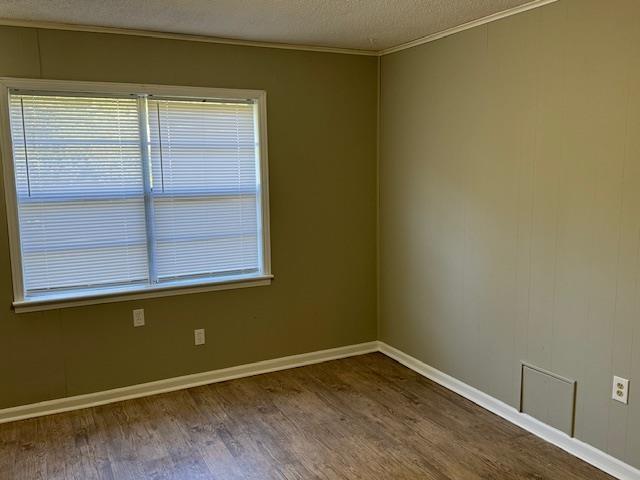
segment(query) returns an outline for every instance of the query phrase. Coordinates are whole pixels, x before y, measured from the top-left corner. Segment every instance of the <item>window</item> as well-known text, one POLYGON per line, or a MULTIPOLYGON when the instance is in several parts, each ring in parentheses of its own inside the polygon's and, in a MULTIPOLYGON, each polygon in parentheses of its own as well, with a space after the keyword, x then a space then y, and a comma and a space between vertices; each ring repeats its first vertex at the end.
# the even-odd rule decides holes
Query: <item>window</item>
POLYGON ((5 132, 5 151, 14 162, 4 162, 12 242, 12 257, 16 309, 89 298, 100 298, 124 293, 135 294, 216 285, 268 283, 270 276, 266 180, 265 109, 263 92, 140 86, 5 80, 5 117, 9 116, 10 132, 5 132))

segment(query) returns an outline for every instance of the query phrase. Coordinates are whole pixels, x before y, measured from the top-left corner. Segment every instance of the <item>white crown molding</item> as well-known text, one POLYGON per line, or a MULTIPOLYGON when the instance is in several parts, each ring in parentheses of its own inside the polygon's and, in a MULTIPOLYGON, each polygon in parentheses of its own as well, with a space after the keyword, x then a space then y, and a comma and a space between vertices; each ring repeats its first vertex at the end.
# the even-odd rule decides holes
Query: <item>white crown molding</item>
POLYGON ((550 443, 581 459, 599 469, 621 480, 640 480, 640 470, 629 465, 598 449, 545 424, 530 416, 521 412, 509 405, 477 389, 428 365, 417 359, 383 342, 379 342, 379 351, 423 376, 464 397, 485 409, 524 429, 550 443))
POLYGON ((75 410, 174 391, 235 379, 309 365, 378 351, 378 341, 368 342, 274 359, 167 379, 98 392, 57 399, 31 404, 8 408, 0 410, 0 423, 4 423, 75 410))
POLYGON ((553 3, 559 0, 534 0, 534 1, 502 11, 447 29, 392 47, 378 51, 377 55, 382 56, 397 52, 437 40, 475 27, 517 14, 553 3))
POLYGON ((367 56, 377 56, 378 52, 371 50, 364 50, 344 48, 280 43, 232 39, 201 35, 186 34, 154 31, 133 29, 72 24, 0 18, 0 25, 7 26, 32 28, 112 34, 129 35, 165 39, 243 46, 280 49, 295 50, 367 56))
POLYGON ((528 3, 499 12, 447 29, 392 47, 378 51, 343 48, 256 41, 232 39, 202 35, 184 34, 112 27, 92 26, 75 24, 0 18, 0 25, 8 26, 86 32, 128 35, 157 38, 254 47, 294 50, 367 56, 382 56, 431 42, 462 31, 555 2, 559 0, 534 0, 528 3))

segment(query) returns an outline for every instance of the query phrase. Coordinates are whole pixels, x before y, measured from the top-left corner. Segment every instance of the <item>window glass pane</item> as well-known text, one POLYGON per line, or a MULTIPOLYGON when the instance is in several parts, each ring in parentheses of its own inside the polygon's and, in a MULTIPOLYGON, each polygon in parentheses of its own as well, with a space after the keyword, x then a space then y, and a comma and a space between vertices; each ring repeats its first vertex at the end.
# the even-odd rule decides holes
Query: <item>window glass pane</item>
POLYGON ((146 282, 147 272, 145 220, 137 107, 135 99, 37 95, 13 95, 11 99, 11 123, 25 292, 27 296, 54 290, 146 282))
POLYGON ((256 272, 260 270, 259 193, 259 180, 254 105, 190 101, 154 100, 149 102, 150 133, 152 146, 154 210, 158 277, 164 281, 182 277, 220 275, 236 273, 256 272))

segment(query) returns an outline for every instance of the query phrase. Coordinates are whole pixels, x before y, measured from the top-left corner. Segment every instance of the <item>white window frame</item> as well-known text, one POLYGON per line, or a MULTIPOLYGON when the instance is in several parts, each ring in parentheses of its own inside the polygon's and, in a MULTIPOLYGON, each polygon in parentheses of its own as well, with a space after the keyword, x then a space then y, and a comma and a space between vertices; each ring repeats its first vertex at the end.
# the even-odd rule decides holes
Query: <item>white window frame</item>
POLYGON ((14 298, 13 307, 17 313, 93 304, 114 302, 227 289, 269 285, 273 277, 271 270, 267 138, 266 92, 262 90, 232 89, 121 83, 66 81, 0 77, 0 95, 1 147, 14 298), (138 95, 144 94, 175 98, 198 98, 246 100, 253 100, 258 110, 257 126, 259 143, 259 158, 261 187, 259 225, 262 235, 261 248, 261 273, 216 279, 192 279, 134 288, 103 290, 88 293, 74 292, 51 296, 26 299, 24 293, 24 288, 16 186, 10 122, 9 94, 12 89, 67 93, 138 95))

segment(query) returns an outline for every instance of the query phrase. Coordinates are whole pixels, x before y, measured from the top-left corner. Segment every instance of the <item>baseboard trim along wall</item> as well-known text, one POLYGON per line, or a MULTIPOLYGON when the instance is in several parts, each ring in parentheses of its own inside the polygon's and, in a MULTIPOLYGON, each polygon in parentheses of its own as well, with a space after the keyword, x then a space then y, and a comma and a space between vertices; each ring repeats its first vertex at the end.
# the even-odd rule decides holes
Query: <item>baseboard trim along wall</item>
POLYGON ((501 401, 442 372, 399 350, 383 342, 379 342, 379 351, 421 375, 462 396, 480 406, 577 457, 605 472, 621 480, 640 480, 640 470, 633 467, 598 449, 549 426, 501 401))
POLYGON ((107 404, 125 400, 143 397, 215 383, 245 377, 283 370, 378 351, 378 341, 363 343, 301 354, 199 373, 93 393, 74 396, 3 409, 0 410, 0 423, 3 423, 107 404))
POLYGON ((421 375, 464 397, 480 406, 617 478, 621 480, 640 480, 640 471, 608 454, 518 411, 509 405, 436 369, 405 353, 383 342, 374 341, 364 343, 284 357, 216 370, 162 380, 93 393, 57 399, 0 410, 0 423, 15 421, 96 406, 230 380, 282 370, 379 351, 421 375))

